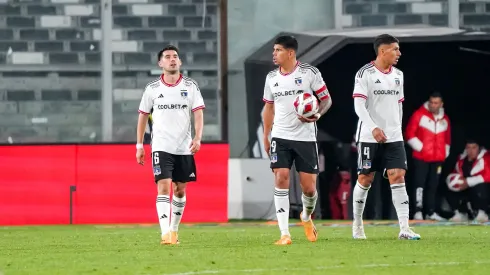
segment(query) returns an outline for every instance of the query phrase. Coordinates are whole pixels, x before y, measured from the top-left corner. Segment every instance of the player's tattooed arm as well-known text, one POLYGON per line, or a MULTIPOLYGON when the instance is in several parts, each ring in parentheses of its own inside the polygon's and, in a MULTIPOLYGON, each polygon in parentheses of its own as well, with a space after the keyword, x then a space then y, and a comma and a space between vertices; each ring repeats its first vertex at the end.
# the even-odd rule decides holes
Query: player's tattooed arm
POLYGON ((319 108, 319 112, 318 113, 322 116, 331 108, 332 104, 332 100, 330 96, 328 98, 320 102, 319 108))

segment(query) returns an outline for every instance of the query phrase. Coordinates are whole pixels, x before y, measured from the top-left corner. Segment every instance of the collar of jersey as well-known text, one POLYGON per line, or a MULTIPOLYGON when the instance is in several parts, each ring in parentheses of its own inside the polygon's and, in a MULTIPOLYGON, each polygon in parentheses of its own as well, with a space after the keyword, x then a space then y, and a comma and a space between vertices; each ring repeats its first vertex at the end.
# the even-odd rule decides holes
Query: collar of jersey
POLYGON ((182 74, 180 74, 178 79, 175 84, 166 83, 164 80, 164 74, 162 74, 161 77, 161 82, 166 86, 170 87, 174 87, 178 85, 182 79, 183 78, 182 74))

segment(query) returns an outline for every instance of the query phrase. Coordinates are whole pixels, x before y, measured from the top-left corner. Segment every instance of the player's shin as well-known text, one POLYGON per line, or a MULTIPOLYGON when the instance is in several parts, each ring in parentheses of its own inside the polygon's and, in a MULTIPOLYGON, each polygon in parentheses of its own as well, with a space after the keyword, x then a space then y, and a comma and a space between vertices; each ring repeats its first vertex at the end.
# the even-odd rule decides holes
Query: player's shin
POLYGON ((290 235, 289 228, 289 210, 290 206, 289 197, 289 189, 283 189, 275 188, 274 197, 274 201, 276 210, 276 214, 280 231, 281 231, 281 236, 290 235))
POLYGON ((157 196, 156 207, 162 236, 169 232, 169 228, 170 206, 170 199, 169 195, 159 195, 157 196))
POLYGON ((366 187, 362 185, 357 181, 356 185, 353 192, 353 220, 354 218, 353 225, 356 226, 362 226, 363 224, 363 213, 364 211, 367 198, 369 189, 371 187, 366 187))
POLYGON ((310 217, 313 212, 314 212, 318 196, 317 192, 315 190, 315 194, 314 192, 313 196, 308 196, 303 193, 302 196, 302 202, 303 206, 302 217, 301 217, 303 221, 309 221, 311 217, 310 217))
POLYGON ((410 227, 408 222, 409 218, 409 198, 406 190, 405 183, 397 183, 395 184, 391 184, 392 198, 393 204, 395 208, 399 220, 400 228, 402 229, 406 229, 410 227))
POLYGON ((172 200, 172 210, 170 226, 170 230, 174 232, 178 232, 179 225, 183 215, 186 202, 186 198, 185 194, 183 197, 177 197, 174 193, 172 200))

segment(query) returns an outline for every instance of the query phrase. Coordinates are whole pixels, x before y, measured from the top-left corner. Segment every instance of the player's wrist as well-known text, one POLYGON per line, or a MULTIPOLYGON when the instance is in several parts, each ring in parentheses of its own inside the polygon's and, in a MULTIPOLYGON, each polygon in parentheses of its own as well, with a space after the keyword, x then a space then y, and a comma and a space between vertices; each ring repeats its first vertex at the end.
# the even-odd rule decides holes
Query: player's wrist
POLYGON ((321 115, 320 113, 316 113, 314 116, 318 119, 320 119, 321 115))
POLYGON ((136 145, 136 149, 143 149, 144 147, 143 148, 143 143, 137 143, 136 145))

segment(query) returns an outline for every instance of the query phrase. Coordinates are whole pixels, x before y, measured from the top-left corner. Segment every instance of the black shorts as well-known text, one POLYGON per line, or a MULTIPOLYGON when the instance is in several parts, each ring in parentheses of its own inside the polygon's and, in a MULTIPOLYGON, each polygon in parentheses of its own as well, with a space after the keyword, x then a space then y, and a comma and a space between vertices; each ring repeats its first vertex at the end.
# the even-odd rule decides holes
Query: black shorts
POLYGON ((277 138, 272 138, 271 142, 270 157, 271 165, 269 166, 273 169, 278 168, 286 168, 291 169, 294 162, 297 171, 312 174, 318 174, 318 155, 316 142, 300 141, 289 140, 277 138))
POLYGON ((187 182, 196 181, 197 179, 196 167, 194 157, 193 155, 176 155, 161 151, 157 151, 152 153, 152 161, 153 171, 155 182, 164 179, 170 179, 174 182, 186 183, 187 182))
POLYGON ((366 175, 372 172, 384 172, 384 170, 399 168, 407 170, 407 162, 406 153, 403 141, 384 143, 376 143, 358 142, 358 174, 362 174, 366 175))

